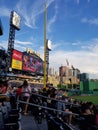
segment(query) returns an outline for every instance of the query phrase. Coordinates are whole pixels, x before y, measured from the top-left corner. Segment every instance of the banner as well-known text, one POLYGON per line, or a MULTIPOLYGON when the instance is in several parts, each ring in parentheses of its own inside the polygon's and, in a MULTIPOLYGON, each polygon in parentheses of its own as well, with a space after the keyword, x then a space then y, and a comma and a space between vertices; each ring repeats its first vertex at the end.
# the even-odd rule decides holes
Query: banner
POLYGON ((22 52, 16 51, 18 50, 13 50, 12 61, 12 68, 15 69, 22 70, 22 52))

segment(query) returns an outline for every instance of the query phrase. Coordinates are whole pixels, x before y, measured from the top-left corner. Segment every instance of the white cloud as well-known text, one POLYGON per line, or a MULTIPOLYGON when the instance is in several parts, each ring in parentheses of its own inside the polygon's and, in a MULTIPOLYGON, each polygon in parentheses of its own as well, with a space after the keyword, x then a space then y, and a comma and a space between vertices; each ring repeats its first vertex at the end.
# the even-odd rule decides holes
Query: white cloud
POLYGON ((91 24, 98 25, 98 18, 89 19, 87 18, 82 18, 81 21, 83 23, 87 23, 91 24))
POLYGON ((8 47, 8 41, 1 41, 0 43, 0 47, 1 45, 6 51, 8 47))
POLYGON ((31 45, 33 43, 29 42, 19 41, 20 40, 15 40, 15 44, 27 45, 31 45))
POLYGON ((76 0, 77 4, 81 3, 80 2, 80 0, 76 0))
POLYGON ((52 31, 51 30, 52 25, 56 22, 58 10, 57 4, 55 7, 55 12, 53 17, 49 20, 47 26, 48 24, 47 28, 48 27, 47 29, 48 33, 52 31))
POLYGON ((32 28, 36 28, 36 21, 38 17, 38 15, 42 13, 43 9, 42 6, 42 2, 43 4, 42 0, 39 2, 37 2, 29 3, 29 1, 25 1, 25 4, 23 0, 22 0, 18 2, 16 7, 17 7, 18 12, 21 14, 24 19, 24 24, 29 27, 32 28), (29 7, 30 8, 27 8, 27 4, 29 7))
POLYGON ((93 52, 97 54, 98 50, 98 38, 93 38, 95 39, 91 39, 90 41, 81 42, 81 48, 86 50, 90 50, 88 51, 93 52))
POLYGON ((74 51, 76 52, 68 51, 70 52, 62 51, 57 51, 53 53, 50 52, 50 64, 49 64, 52 68, 53 66, 55 70, 58 70, 61 65, 67 66, 66 65, 66 57, 68 60, 71 68, 71 64, 72 65, 76 68, 77 68, 82 72, 96 74, 98 74, 98 61, 97 63, 98 59, 98 55, 91 55, 91 53, 86 51, 74 51))
MULTIPOLYGON (((44 4, 43 0, 36 1, 32 3, 28 2, 30 1, 25 1, 25 2, 24 4, 24 0, 20 0, 17 4, 17 6, 16 6, 18 11, 22 16, 24 19, 24 24, 29 27, 32 28, 37 28, 36 23, 36 22, 38 19, 41 13, 42 14, 44 11, 44 4), (27 8, 27 5, 30 5, 30 8, 27 8)), ((53 1, 54 3, 54 0, 50 0, 48 3, 48 7, 53 1)))
POLYGON ((23 46, 19 44, 15 44, 14 46, 14 50, 15 49, 22 52, 25 51, 26 51, 26 46, 23 46))
POLYGON ((91 0, 87 0, 88 4, 90 1, 91 0))
MULTIPOLYGON (((49 65, 50 67, 54 67, 55 71, 58 71, 60 66, 62 65, 66 66, 66 59, 68 59, 70 66, 70 68, 72 64, 75 68, 77 68, 82 72, 89 73, 91 75, 98 75, 98 41, 97 43, 98 39, 97 38, 95 39, 91 39, 93 40, 88 41, 88 46, 85 44, 84 44, 84 48, 81 49, 83 50, 78 51, 80 50, 71 51, 70 49, 69 51, 65 50, 66 51, 58 50, 56 47, 55 50, 52 52, 51 50, 50 54, 50 58, 48 59, 50 59, 49 63, 50 61, 49 65)), ((79 46, 83 44, 82 42, 78 42, 80 43, 79 46)), ((87 41, 83 42, 85 43, 87 41)))
POLYGON ((26 51, 27 48, 31 48, 33 45, 33 43, 28 41, 25 41, 15 40, 14 48, 22 52, 22 51, 26 51))
MULTIPOLYGON (((16 40, 15 41, 14 48, 20 51, 25 51, 28 45, 30 45, 31 47, 32 43, 33 42, 27 42, 16 40)), ((0 46, 3 46, 5 49, 6 51, 8 48, 8 41, 2 41, 1 43, 0 41, 0 46)))
POLYGON ((81 44, 80 41, 75 41, 77 42, 73 42, 72 45, 77 46, 78 45, 79 46, 81 44))
POLYGON ((63 43, 55 43, 57 44, 52 44, 52 50, 56 50, 55 49, 60 47, 62 44, 63 43))

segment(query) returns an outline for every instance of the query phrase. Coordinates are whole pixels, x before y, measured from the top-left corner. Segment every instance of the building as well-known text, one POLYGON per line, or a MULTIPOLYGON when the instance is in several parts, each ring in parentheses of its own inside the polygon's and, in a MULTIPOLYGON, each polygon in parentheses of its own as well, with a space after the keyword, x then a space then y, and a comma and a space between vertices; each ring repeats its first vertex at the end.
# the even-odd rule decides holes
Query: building
POLYGON ((89 80, 89 74, 87 73, 83 73, 79 74, 79 77, 80 81, 85 81, 89 80))
POLYGON ((53 84, 54 87, 58 87, 56 86, 58 85, 60 81, 59 72, 58 71, 54 72, 54 68, 49 68, 48 83, 53 84))
POLYGON ((48 76, 48 83, 53 84, 54 87, 58 87, 56 86, 58 85, 60 81, 60 77, 56 75, 53 76, 49 75, 48 76))
POLYGON ((59 73, 60 77, 68 75, 67 74, 67 70, 69 69, 65 66, 61 66, 59 69, 59 73))
POLYGON ((79 73, 80 75, 80 70, 76 68, 73 70, 73 75, 78 78, 79 73))
POLYGON ((68 87, 69 85, 71 89, 72 87, 73 89, 74 84, 75 86, 79 85, 79 80, 78 75, 80 74, 80 70, 78 69, 77 69, 73 68, 75 69, 64 66, 61 66, 59 69, 59 72, 60 76, 59 74, 60 78, 60 84, 65 85, 68 87))
POLYGON ((58 78, 59 74, 59 71, 55 71, 55 74, 58 78))
POLYGON ((73 70, 71 69, 66 70, 69 71, 67 73, 68 75, 66 76, 72 76, 73 74, 73 70))
POLYGON ((52 75, 50 76, 54 75, 54 68, 49 68, 49 75, 52 75))
POLYGON ((80 84, 80 91, 84 93, 89 93, 98 94, 98 81, 94 81, 84 80, 86 81, 81 81, 80 84))

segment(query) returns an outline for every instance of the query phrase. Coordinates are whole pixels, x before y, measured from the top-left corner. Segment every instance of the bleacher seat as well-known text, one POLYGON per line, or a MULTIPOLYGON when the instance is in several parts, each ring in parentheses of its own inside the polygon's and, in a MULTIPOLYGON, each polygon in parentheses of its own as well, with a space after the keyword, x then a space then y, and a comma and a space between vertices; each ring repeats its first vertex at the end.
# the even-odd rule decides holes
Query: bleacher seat
POLYGON ((53 117, 52 115, 47 113, 46 116, 47 120, 48 130, 74 130, 72 127, 57 117, 53 117))
POLYGON ((0 130, 21 130, 21 124, 20 120, 21 118, 21 114, 18 109, 13 109, 15 110, 11 109, 9 102, 6 102, 5 104, 4 102, 2 106, 0 106, 0 130))

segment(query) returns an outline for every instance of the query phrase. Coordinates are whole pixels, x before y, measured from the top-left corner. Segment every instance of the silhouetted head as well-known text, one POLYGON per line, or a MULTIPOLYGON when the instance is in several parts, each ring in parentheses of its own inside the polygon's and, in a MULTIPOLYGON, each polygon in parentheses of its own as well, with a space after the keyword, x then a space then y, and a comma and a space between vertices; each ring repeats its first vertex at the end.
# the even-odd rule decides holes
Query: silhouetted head
POLYGON ((25 80, 24 79, 23 85, 24 87, 28 86, 28 82, 25 80))

